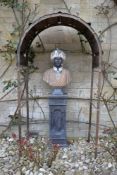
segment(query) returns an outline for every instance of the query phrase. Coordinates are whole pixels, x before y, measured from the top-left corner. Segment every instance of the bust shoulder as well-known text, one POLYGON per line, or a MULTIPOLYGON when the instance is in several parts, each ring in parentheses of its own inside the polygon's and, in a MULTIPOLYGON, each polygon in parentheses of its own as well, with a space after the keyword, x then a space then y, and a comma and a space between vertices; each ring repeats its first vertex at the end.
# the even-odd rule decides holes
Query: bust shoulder
POLYGON ((67 74, 70 74, 69 70, 64 68, 63 67, 63 71, 67 74))
POLYGON ((46 74, 52 71, 54 69, 52 68, 48 69, 43 73, 46 74))
POLYGON ((63 69, 64 71, 69 72, 69 70, 64 68, 63 69))

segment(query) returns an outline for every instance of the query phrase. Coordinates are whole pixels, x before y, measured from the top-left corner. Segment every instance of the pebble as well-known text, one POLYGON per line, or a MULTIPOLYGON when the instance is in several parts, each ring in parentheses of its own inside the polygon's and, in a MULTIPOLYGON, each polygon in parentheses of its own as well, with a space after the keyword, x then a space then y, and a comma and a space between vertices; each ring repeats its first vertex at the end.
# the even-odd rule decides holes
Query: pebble
POLYGON ((63 159, 67 159, 68 158, 67 154, 64 154, 62 158, 63 159))
POLYGON ((21 175, 21 173, 22 172, 18 171, 17 170, 16 175, 21 175))
POLYGON ((33 164, 35 163, 31 162, 30 161, 29 168, 31 168, 35 165, 33 164))
POLYGON ((86 163, 90 163, 90 159, 86 159, 85 161, 86 163))
POLYGON ((29 175, 34 175, 33 172, 30 172, 29 175))
POLYGON ((40 167, 39 171, 45 173, 47 171, 45 169, 41 168, 40 167))
POLYGON ((108 168, 111 168, 113 165, 110 163, 108 163, 108 168))
MULTIPOLYGON (((21 166, 22 173, 25 175, 61 175, 63 171, 65 175, 91 175, 89 174, 96 175, 117 175, 117 164, 107 151, 106 153, 102 148, 98 149, 98 155, 96 159, 94 157, 94 148, 92 143, 88 143, 83 139, 79 139, 79 141, 74 143, 67 148, 60 148, 56 157, 48 167, 48 161, 50 156, 51 159, 52 153, 52 152, 50 148, 48 148, 46 142, 40 139, 39 140, 38 150, 39 152, 41 164, 40 165, 38 161, 36 162, 29 160, 26 156, 22 156, 18 162, 19 155, 18 157, 18 151, 17 142, 12 138, 8 137, 10 138, 0 140, 0 165, 1 173, 6 174, 14 174, 19 175, 21 174, 18 168, 17 167, 21 166), (14 169, 16 169, 16 172, 13 172, 14 169)), ((30 141, 31 145, 33 145, 35 149, 36 148, 34 144, 38 142, 36 141, 35 143, 35 138, 31 138, 30 141)))
POLYGON ((55 175, 51 172, 50 171, 48 175, 55 175))
POLYGON ((23 173, 27 172, 26 171, 26 167, 23 167, 22 170, 23 173))
POLYGON ((36 171, 35 170, 34 175, 38 175, 39 173, 40 172, 36 171))
POLYGON ((45 175, 43 173, 39 173, 38 175, 45 175))
POLYGON ((29 175, 30 174, 30 170, 27 170, 25 173, 25 175, 29 175))
POLYGON ((83 169, 86 170, 89 168, 87 166, 83 166, 83 169))

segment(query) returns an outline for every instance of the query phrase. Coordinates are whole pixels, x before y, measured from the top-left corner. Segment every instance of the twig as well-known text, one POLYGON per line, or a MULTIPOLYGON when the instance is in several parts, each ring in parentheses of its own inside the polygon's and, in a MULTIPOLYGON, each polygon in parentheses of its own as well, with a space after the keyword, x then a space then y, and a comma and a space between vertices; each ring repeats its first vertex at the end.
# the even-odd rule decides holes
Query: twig
POLYGON ((78 129, 79 127, 79 122, 80 116, 82 109, 82 107, 81 107, 78 114, 78 129))
POLYGON ((16 88, 15 86, 14 88, 13 88, 6 93, 6 94, 1 97, 0 96, 0 101, 4 98, 16 88))
POLYGON ((38 102, 36 98, 35 99, 31 93, 29 93, 29 94, 37 104, 41 110, 43 114, 44 118, 45 119, 46 119, 45 114, 42 108, 38 102))
POLYGON ((66 4, 65 0, 63 0, 65 6, 68 12, 71 14, 71 7, 69 10, 67 3, 66 4))
POLYGON ((9 123, 7 127, 1 132, 0 137, 1 138, 2 138, 4 134, 4 133, 11 127, 12 123, 13 118, 9 123))
POLYGON ((18 27, 20 27, 20 25, 19 20, 16 14, 14 7, 12 7, 12 9, 15 19, 17 23, 18 27))
POLYGON ((24 94, 25 88, 26 88, 26 84, 25 82, 24 87, 21 93, 21 94, 18 105, 14 114, 15 116, 17 113, 17 112, 21 107, 21 101, 24 94))
MULTIPOLYGON (((17 114, 17 112, 21 106, 20 106, 22 98, 24 93, 25 88, 25 84, 24 87, 22 91, 20 99, 20 103, 18 105, 14 114, 14 116, 17 114)), ((0 135, 1 138, 3 135, 11 126, 14 118, 15 117, 13 117, 9 123, 6 129, 2 131, 2 133, 0 135)))
POLYGON ((31 11, 30 8, 27 16, 24 22, 24 27, 25 27, 28 21, 31 14, 31 11))
MULTIPOLYGON (((109 62, 111 52, 112 42, 112 32, 110 27, 109 29, 109 44, 110 42, 109 46, 109 50, 108 57, 107 61, 109 62)), ((109 27, 110 25, 110 21, 108 15, 105 15, 107 19, 108 25, 109 27)))
POLYGON ((45 48, 42 40, 39 34, 37 35, 42 46, 43 50, 44 52, 45 50, 45 48))
POLYGON ((117 26, 117 22, 113 22, 115 23, 111 24, 108 26, 102 31, 101 32, 99 36, 99 39, 103 34, 104 33, 110 28, 115 26, 116 24, 117 26))
POLYGON ((0 79, 4 76, 11 66, 12 64, 12 60, 4 71, 0 76, 0 79))
POLYGON ((116 130, 116 126, 111 116, 110 111, 107 104, 106 100, 102 97, 104 103, 107 110, 109 116, 113 125, 114 129, 115 130, 116 130))

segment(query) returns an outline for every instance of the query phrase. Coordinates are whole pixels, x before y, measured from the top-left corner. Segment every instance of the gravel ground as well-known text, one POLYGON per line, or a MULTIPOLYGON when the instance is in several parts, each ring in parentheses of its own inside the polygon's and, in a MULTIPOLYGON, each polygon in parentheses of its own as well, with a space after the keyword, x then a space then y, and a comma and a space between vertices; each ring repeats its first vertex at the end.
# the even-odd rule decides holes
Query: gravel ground
MULTIPOLYGON (((27 141, 26 139, 23 139, 21 145, 20 149, 22 149, 22 155, 19 160, 19 143, 16 138, 17 137, 11 138, 13 137, 8 137, 0 140, 0 175, 117 175, 117 164, 111 155, 101 146, 98 149, 98 155, 96 159, 94 158, 95 152, 94 145, 92 141, 89 143, 86 142, 85 139, 81 138, 71 144, 69 144, 69 146, 65 148, 60 148, 59 145, 53 145, 55 146, 50 148, 49 143, 46 139, 42 138, 31 138, 27 141)), ((101 138, 100 143, 102 145, 108 145, 107 141, 101 138)))

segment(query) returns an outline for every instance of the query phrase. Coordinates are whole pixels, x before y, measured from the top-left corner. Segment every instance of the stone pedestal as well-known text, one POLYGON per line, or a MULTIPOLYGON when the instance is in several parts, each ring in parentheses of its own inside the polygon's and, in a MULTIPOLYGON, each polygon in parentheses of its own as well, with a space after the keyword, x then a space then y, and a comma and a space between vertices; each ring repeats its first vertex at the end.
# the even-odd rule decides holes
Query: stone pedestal
POLYGON ((66 110, 67 98, 67 94, 66 94, 61 90, 63 89, 54 89, 52 92, 51 96, 49 98, 49 111, 50 109, 49 119, 50 123, 49 124, 50 135, 50 139, 53 144, 60 144, 61 146, 65 146, 67 145, 66 136, 66 110))

